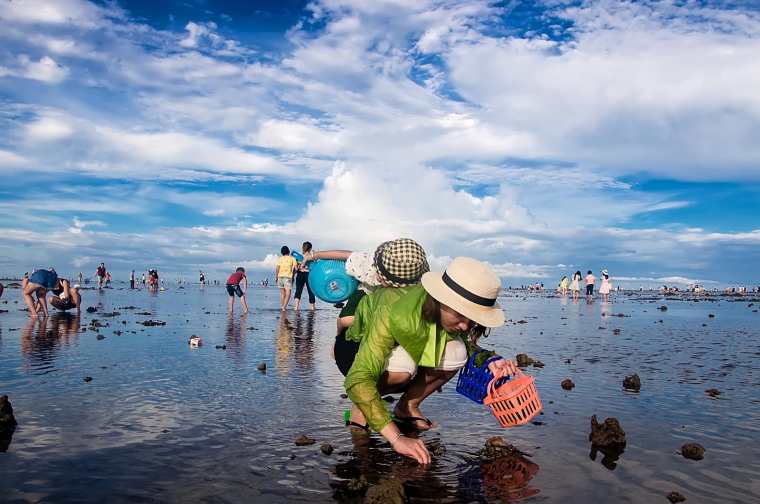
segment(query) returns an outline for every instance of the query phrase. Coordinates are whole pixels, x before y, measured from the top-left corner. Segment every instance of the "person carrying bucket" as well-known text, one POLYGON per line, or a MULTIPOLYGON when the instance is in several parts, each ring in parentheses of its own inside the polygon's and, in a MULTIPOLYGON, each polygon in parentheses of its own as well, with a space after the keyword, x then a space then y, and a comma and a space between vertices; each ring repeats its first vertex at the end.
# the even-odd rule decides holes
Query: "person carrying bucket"
MULTIPOLYGON (((430 462, 430 455, 422 440, 404 437, 396 422, 409 423, 419 430, 429 429, 433 423, 421 414, 420 405, 429 395, 452 379, 468 360, 468 344, 474 342, 490 328, 501 326, 505 320, 504 313, 496 301, 501 285, 500 279, 488 265, 472 258, 458 257, 451 262, 443 273, 425 272, 421 278, 421 284, 390 289, 382 288, 363 298, 357 308, 354 320, 346 335, 348 339, 361 341, 358 351, 345 379, 344 386, 353 405, 350 423, 379 432, 397 452, 426 465, 430 462), (394 410, 395 423, 382 398, 382 394, 404 391, 394 410)), ((494 375, 507 372, 510 366, 502 357, 487 365, 494 375)))
MULTIPOLYGON (((309 307, 310 310, 315 310, 315 295, 309 284, 309 266, 307 261, 302 258, 298 263, 296 269, 296 275, 295 279, 296 283, 296 287, 294 297, 295 303, 294 310, 299 312, 301 297, 304 287, 306 287, 308 295, 309 307)), ((312 249, 312 243, 306 240, 302 245, 303 254, 309 253, 312 249)))

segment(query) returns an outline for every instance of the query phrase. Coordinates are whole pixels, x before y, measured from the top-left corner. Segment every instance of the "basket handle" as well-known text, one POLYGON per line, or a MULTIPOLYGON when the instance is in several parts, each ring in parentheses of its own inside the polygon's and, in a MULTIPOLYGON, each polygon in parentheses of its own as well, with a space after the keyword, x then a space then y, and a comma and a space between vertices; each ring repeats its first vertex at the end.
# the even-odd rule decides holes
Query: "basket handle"
POLYGON ((495 388, 498 381, 508 377, 515 378, 519 377, 523 375, 522 371, 516 368, 514 373, 506 372, 501 372, 495 375, 493 379, 489 383, 487 389, 487 395, 490 397, 494 397, 496 394, 495 388))

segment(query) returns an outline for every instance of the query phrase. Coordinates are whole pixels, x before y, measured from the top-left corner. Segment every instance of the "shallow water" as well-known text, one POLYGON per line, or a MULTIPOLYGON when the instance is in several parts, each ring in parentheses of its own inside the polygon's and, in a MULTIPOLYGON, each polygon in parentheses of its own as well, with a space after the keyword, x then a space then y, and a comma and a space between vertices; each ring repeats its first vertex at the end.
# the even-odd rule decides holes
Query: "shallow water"
POLYGON ((503 430, 487 410, 455 393, 455 381, 423 403, 424 412, 441 425, 422 437, 437 453, 431 467, 423 469, 393 453, 379 438, 352 437, 341 424, 348 401, 341 398, 342 378, 330 356, 337 310, 323 303, 315 313, 279 315, 276 289, 252 288, 251 314, 227 316, 223 287, 189 288, 156 293, 116 289, 83 292, 83 306, 99 306, 99 312, 75 318, 55 315, 46 324, 30 323, 17 290, 7 290, 0 302, 0 323, 0 394, 9 394, 19 423, 6 453, 0 453, 0 492, 3 501, 94 502, 177 501, 359 502, 362 495, 350 486, 362 474, 371 485, 386 478, 400 478, 410 502, 494 502, 524 499, 539 502, 664 502, 668 492, 678 490, 692 502, 752 502, 760 499, 760 316, 748 302, 664 300, 656 296, 619 295, 609 304, 507 293, 501 300, 512 323, 492 333, 483 345, 510 357, 524 351, 547 365, 527 370, 535 379, 545 409, 537 424, 503 430), (590 415, 618 418, 627 434, 627 448, 614 465, 589 458, 590 415), (486 438, 500 434, 530 456, 481 461, 477 455, 486 438), (690 440, 706 447, 703 461, 685 460, 677 451, 690 440), (640 394, 622 391, 622 377, 635 371, 642 377, 640 394), (302 433, 318 440, 314 446, 296 447, 293 440, 302 433), (191 350, 187 341, 191 334, 201 335, 204 346, 191 350), (167 321, 166 326, 146 327, 137 323, 149 319, 167 321), (577 387, 567 393, 558 383, 569 376, 577 387), (88 328, 92 318, 109 325, 96 332, 88 328), (329 457, 319 450, 325 441, 337 448, 329 457), (708 387, 722 390, 717 399, 703 393, 708 387), (265 374, 256 369, 260 362, 268 363, 265 374))

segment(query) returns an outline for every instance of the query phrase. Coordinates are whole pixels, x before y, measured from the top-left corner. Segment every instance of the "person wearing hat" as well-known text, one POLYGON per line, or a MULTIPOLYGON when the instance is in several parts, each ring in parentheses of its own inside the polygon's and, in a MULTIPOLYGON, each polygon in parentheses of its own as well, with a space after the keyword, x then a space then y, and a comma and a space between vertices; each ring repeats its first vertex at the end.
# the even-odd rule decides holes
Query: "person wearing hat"
POLYGON ((609 275, 607 269, 603 269, 601 272, 602 278, 601 284, 599 289, 599 293, 601 296, 603 302, 608 302, 609 298, 609 294, 611 289, 611 283, 609 279, 609 275))
MULTIPOLYGON (((348 273, 360 280, 360 287, 346 301, 338 317, 338 332, 333 350, 333 354, 340 371, 345 376, 348 372, 358 351, 363 334, 361 326, 352 331, 349 338, 348 331, 355 319, 355 313, 362 299, 369 293, 380 287, 404 288, 419 283, 423 274, 430 271, 425 251, 420 244, 410 238, 401 238, 381 243, 372 255, 360 252, 351 253, 347 261, 346 268, 348 273)), ((398 298, 403 292, 392 291, 384 293, 384 299, 398 298)))
MULTIPOLYGON (((395 419, 404 423, 409 422, 422 431, 433 425, 420 411, 420 405, 430 394, 452 379, 468 359, 467 345, 474 342, 490 328, 501 326, 505 320, 504 314, 496 301, 501 285, 500 279, 488 265, 473 258, 459 257, 452 261, 443 273, 424 272, 420 284, 392 289, 379 289, 363 299, 357 308, 354 322, 348 330, 347 338, 361 340, 358 351, 344 383, 346 391, 354 406, 351 413, 351 424, 364 427, 377 431, 390 442, 395 451, 425 464, 430 463, 430 454, 421 440, 405 437, 394 422, 381 395, 403 391, 394 411, 395 419)), ((509 370, 510 363, 502 358, 488 365, 493 373, 509 370)))

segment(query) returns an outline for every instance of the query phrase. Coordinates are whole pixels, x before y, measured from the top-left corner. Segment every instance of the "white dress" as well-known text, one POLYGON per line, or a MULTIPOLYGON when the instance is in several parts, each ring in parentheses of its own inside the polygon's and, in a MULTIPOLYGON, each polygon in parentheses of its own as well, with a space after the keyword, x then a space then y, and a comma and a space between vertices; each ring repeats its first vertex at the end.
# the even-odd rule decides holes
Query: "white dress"
POLYGON ((600 294, 609 294, 609 293, 611 289, 611 284, 608 278, 603 278, 601 284, 599 291, 600 294))

